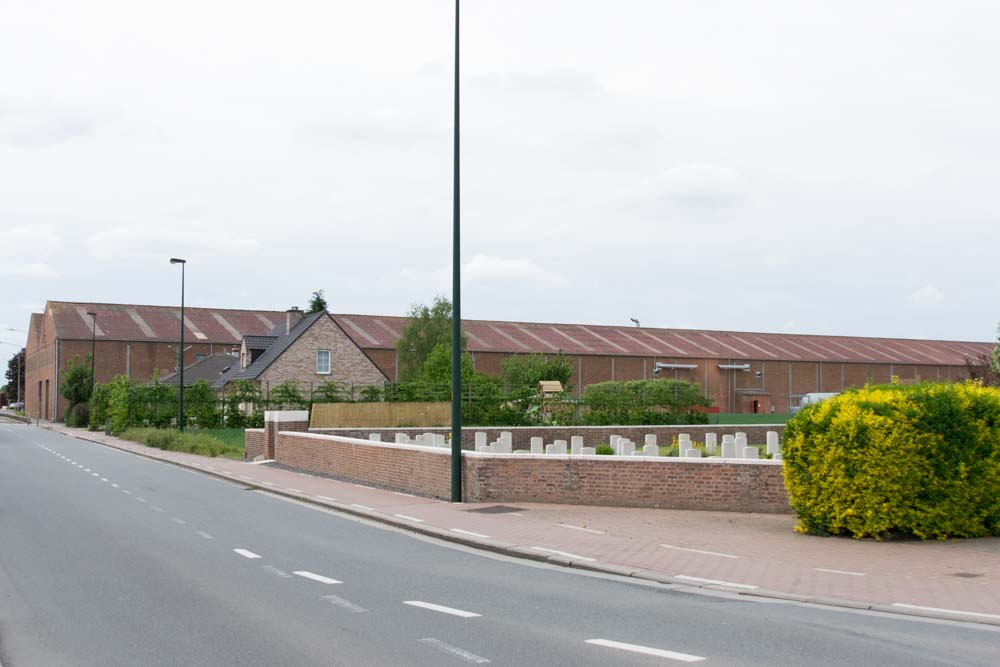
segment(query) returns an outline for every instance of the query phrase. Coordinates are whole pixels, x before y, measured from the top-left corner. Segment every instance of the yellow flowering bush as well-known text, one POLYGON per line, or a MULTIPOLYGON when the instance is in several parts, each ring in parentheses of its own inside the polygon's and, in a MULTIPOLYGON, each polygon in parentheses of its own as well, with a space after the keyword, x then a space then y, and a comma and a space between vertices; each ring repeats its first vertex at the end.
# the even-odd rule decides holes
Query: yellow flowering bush
POLYGON ((798 531, 816 534, 842 534, 880 539, 892 534, 912 535, 924 539, 1000 535, 1000 390, 968 382, 959 384, 867 385, 807 407, 787 423, 783 444, 785 481, 792 507, 799 516, 798 531))

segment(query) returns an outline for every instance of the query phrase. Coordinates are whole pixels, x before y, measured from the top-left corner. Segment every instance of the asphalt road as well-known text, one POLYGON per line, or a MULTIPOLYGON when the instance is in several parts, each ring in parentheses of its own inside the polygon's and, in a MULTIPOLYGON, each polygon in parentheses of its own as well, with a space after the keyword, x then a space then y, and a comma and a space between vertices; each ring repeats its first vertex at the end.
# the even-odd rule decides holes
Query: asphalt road
POLYGON ((0 661, 5 667, 79 665, 451 665, 492 663, 502 665, 659 665, 690 661, 721 665, 1000 665, 1000 628, 696 594, 474 552, 275 497, 194 472, 24 425, 0 423, 0 661))

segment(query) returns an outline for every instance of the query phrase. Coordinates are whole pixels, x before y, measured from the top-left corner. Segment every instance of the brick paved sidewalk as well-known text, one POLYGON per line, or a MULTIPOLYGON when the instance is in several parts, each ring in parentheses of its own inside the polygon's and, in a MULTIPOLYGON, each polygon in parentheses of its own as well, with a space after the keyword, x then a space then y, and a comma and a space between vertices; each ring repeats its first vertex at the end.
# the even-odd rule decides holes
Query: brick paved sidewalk
POLYGON ((46 424, 45 428, 186 466, 253 486, 448 539, 515 555, 677 584, 722 589, 742 593, 989 623, 1000 625, 1000 538, 938 542, 903 541, 887 542, 806 536, 793 532, 794 517, 779 515, 532 504, 454 504, 297 472, 269 465, 165 451, 58 424, 46 424))

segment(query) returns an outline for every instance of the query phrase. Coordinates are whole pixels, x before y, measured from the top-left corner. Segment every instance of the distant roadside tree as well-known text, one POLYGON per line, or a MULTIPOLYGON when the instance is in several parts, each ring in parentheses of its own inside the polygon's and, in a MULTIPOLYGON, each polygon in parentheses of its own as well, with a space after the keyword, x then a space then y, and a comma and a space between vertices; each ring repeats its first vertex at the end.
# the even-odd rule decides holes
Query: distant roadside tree
MULTIPOLYGON (((399 379, 404 382, 420 380, 425 362, 439 344, 451 346, 452 305, 448 299, 438 295, 431 306, 420 304, 413 304, 408 314, 410 322, 403 330, 396 344, 396 348, 399 362, 399 379)), ((461 338, 461 350, 465 351, 467 343, 464 333, 461 338)))
POLYGON ((24 381, 25 377, 25 361, 23 349, 13 355, 8 361, 7 368, 5 375, 7 382, 8 393, 13 397, 17 396, 19 386, 21 387, 21 391, 24 392, 26 386, 24 381), (18 370, 20 370, 20 385, 18 381, 18 370), (20 364, 17 363, 20 356, 20 364))
POLYGON ((328 305, 324 295, 325 290, 321 289, 312 293, 312 296, 306 310, 306 315, 325 311, 328 309, 328 305))
POLYGON ((87 402, 90 398, 93 388, 93 379, 91 373, 90 355, 88 354, 81 363, 79 357, 71 358, 64 373, 64 379, 60 386, 60 395, 67 400, 68 409, 78 404, 87 402))
POLYGON ((504 383, 508 389, 514 391, 524 389, 536 390, 539 382, 545 380, 557 380, 563 385, 564 392, 569 390, 569 381, 573 375, 574 371, 572 363, 560 353, 555 355, 533 354, 511 356, 501 362, 501 366, 504 376, 504 383))
POLYGON ((983 385, 988 386, 1000 387, 1000 327, 998 327, 998 342, 990 354, 982 353, 975 358, 966 357, 966 365, 969 378, 980 381, 983 385))

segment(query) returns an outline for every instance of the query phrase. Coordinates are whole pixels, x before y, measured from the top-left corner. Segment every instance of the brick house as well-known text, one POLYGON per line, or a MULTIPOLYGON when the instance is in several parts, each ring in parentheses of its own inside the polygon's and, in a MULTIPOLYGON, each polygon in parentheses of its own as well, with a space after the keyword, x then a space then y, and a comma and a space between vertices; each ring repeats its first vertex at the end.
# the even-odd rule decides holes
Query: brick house
POLYGON ((382 385, 390 379, 369 356, 344 330, 330 314, 324 311, 304 316, 300 309, 294 308, 286 312, 285 327, 274 330, 267 336, 247 336, 242 340, 239 357, 241 365, 220 376, 213 385, 218 391, 237 380, 253 380, 267 396, 270 388, 289 381, 294 382, 308 397, 310 388, 329 382, 336 382, 347 386, 382 385))

